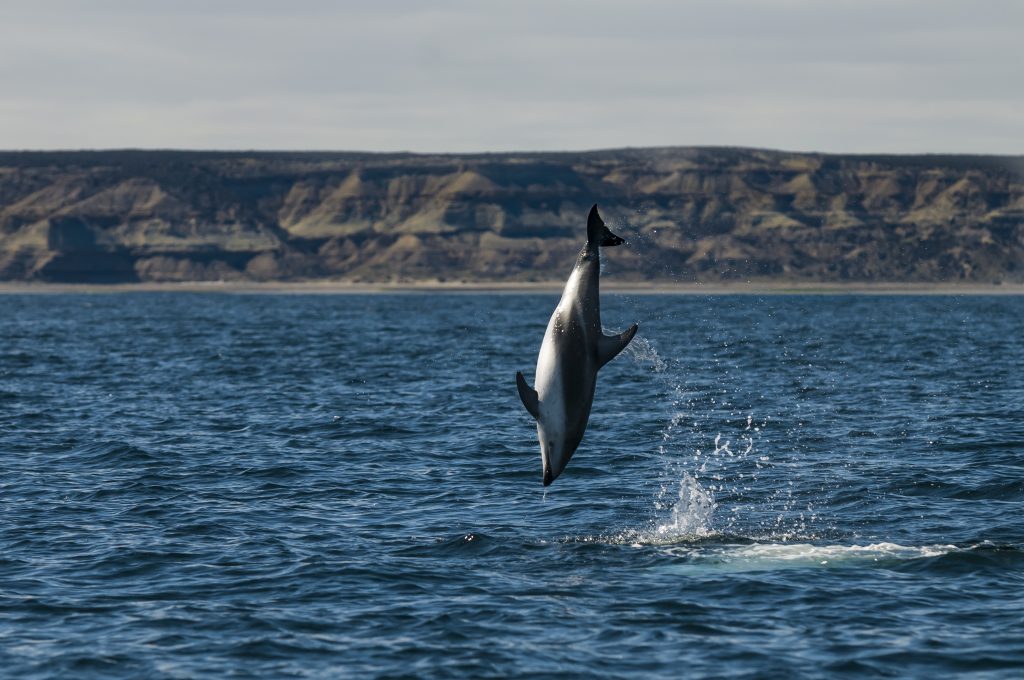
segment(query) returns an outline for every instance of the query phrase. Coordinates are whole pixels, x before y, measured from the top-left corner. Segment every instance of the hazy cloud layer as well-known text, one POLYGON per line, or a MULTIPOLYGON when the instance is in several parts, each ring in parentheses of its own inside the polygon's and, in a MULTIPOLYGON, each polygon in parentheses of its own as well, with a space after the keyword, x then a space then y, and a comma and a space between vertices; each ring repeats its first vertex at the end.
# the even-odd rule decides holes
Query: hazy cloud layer
POLYGON ((1024 153, 1024 3, 1009 0, 984 2, 836 0, 637 1, 399 2, 142 2, 134 1, 50 2, 41 0, 0 5, 0 148, 144 147, 452 151, 595 148, 625 146, 713 144, 833 151, 1024 153))

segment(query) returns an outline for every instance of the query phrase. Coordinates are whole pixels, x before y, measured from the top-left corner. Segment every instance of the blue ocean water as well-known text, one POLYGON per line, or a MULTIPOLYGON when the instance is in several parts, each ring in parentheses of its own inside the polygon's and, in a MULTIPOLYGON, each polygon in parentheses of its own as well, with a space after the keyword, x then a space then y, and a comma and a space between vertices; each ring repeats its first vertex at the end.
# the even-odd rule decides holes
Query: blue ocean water
POLYGON ((532 376, 539 342, 557 294, 269 295, 144 293, 0 296, 0 674, 17 678, 212 677, 944 677, 1017 678, 1024 670, 1024 297, 605 295, 602 315, 609 330, 642 323, 633 347, 602 370, 588 434, 563 475, 545 491, 534 424, 517 399, 514 371, 532 376))

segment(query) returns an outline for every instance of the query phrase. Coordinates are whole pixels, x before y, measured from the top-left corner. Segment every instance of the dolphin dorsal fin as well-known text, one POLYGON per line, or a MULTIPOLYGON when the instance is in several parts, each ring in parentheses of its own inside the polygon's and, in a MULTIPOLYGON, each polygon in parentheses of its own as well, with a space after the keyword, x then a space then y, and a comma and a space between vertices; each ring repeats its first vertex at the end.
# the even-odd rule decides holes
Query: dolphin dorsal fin
POLYGON ((519 395, 526 409, 535 420, 539 418, 539 410, 538 393, 528 385, 522 373, 517 371, 516 376, 516 381, 519 395))
POLYGON ((597 346, 598 360, 598 368, 602 367, 610 361, 622 351, 629 343, 637 332, 638 328, 638 324, 633 324, 629 329, 617 335, 601 335, 598 340, 597 346))

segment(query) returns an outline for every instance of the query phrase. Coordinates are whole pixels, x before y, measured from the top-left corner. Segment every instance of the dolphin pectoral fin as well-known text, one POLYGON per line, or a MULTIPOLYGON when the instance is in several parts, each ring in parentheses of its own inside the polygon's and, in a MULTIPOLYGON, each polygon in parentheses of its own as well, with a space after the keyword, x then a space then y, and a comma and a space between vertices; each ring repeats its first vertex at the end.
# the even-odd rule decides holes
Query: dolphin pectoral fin
POLYGON ((633 324, 630 328, 620 334, 611 336, 603 335, 598 339, 597 349, 598 355, 598 364, 601 368, 616 356, 628 345, 635 335, 638 329, 638 324, 633 324))
POLYGON ((539 418, 539 409, 538 396, 537 392, 528 385, 522 373, 517 371, 516 376, 516 382, 519 395, 525 408, 535 420, 539 418))

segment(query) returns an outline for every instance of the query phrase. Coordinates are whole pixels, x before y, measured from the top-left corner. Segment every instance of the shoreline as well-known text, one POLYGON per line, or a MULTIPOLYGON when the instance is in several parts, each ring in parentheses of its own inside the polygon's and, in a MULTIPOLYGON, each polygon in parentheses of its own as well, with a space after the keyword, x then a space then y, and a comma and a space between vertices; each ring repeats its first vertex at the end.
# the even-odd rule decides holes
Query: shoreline
MULTIPOLYGON (((361 283, 342 281, 266 282, 218 281, 214 282, 151 282, 106 284, 70 283, 0 282, 0 295, 25 294, 101 294, 166 292, 240 294, 390 294, 465 293, 560 293, 564 286, 564 281, 526 282, 452 282, 424 281, 361 283)), ((718 283, 604 282, 601 288, 608 294, 654 295, 919 295, 1024 295, 1024 283, 996 284, 968 284, 883 282, 871 283, 751 282, 718 283)))

